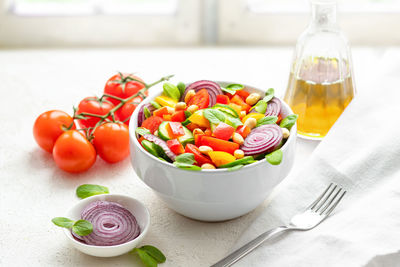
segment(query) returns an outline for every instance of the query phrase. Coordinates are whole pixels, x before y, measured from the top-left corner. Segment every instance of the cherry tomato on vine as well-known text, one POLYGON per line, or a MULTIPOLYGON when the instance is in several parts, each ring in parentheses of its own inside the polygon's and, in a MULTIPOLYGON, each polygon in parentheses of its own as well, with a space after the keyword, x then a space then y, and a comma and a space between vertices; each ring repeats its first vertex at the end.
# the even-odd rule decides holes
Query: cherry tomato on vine
POLYGON ((141 96, 137 96, 132 99, 124 104, 121 108, 116 111, 116 113, 115 113, 118 119, 119 120, 123 122, 127 125, 129 126, 130 117, 138 105, 143 99, 141 96))
MULTIPOLYGON (((107 81, 104 89, 104 93, 115 96, 120 98, 125 99, 137 93, 145 87, 142 79, 138 77, 131 74, 116 74, 107 81)), ((111 98, 106 98, 116 105, 121 101, 111 98)), ((146 96, 148 94, 146 90, 146 96)))
MULTIPOLYGON (((101 100, 97 97, 86 97, 79 103, 77 111, 77 115, 81 114, 83 112, 95 114, 100 115, 104 115, 108 113, 113 107, 114 109, 114 105, 107 100, 99 101, 101 100)), ((100 119, 100 118, 89 116, 85 116, 88 118, 86 119, 79 119, 78 121, 79 125, 83 128, 94 127, 96 124, 100 119)))
POLYGON ((33 130, 33 134, 36 141, 41 148, 51 153, 53 149, 55 143, 57 139, 63 132, 63 125, 67 128, 71 126, 71 129, 76 129, 75 125, 71 116, 64 112, 59 110, 51 110, 43 113, 37 118, 34 124, 33 130))
POLYGON ((129 154, 129 131, 128 127, 124 124, 120 123, 105 123, 98 127, 93 133, 94 137, 93 142, 97 152, 102 159, 110 163, 115 163, 120 161, 126 158, 129 154))
POLYGON ((53 153, 53 157, 58 167, 65 171, 69 172, 74 173, 82 172, 87 170, 95 163, 96 159, 96 152, 93 146, 86 138, 82 133, 76 130, 70 130, 63 133, 57 140, 54 146, 53 153))

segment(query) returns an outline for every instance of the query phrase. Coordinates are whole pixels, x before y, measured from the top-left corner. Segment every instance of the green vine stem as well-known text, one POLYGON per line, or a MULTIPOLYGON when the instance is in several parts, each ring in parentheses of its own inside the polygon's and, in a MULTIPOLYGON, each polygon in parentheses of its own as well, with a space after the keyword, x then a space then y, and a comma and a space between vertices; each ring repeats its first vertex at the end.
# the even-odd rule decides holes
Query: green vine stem
POLYGON ((144 85, 144 88, 139 91, 135 94, 125 99, 111 95, 107 94, 103 94, 100 98, 101 101, 105 97, 113 98, 121 102, 118 104, 107 113, 103 115, 89 113, 83 112, 79 114, 76 114, 76 107, 74 110, 73 119, 85 119, 89 116, 90 117, 95 117, 100 119, 95 126, 83 129, 78 129, 86 131, 86 137, 90 142, 93 138, 93 134, 97 127, 99 127, 107 118, 111 116, 113 122, 116 122, 114 113, 124 105, 125 103, 138 96, 141 96, 144 100, 146 97, 145 92, 152 87, 162 82, 167 81, 175 75, 169 75, 164 77, 163 77, 156 81, 152 83, 148 84, 141 81, 133 78, 129 76, 125 77, 121 76, 122 79, 140 82, 144 85))

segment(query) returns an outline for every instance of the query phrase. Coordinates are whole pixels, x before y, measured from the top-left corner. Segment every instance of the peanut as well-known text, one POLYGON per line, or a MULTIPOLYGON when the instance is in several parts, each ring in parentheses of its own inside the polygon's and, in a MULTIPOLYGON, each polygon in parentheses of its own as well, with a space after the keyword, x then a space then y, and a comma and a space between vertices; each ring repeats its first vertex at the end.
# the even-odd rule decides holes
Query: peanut
POLYGON ((241 111, 239 115, 239 118, 242 118, 246 116, 246 111, 241 111))
POLYGON ((190 99, 192 97, 196 94, 194 90, 189 90, 185 96, 184 101, 187 103, 190 99))
POLYGON ((246 99, 246 103, 249 105, 253 106, 254 105, 260 100, 261 96, 257 93, 251 93, 246 99))
POLYGON ((186 109, 187 106, 185 102, 178 102, 175 106, 175 111, 182 110, 186 109))
POLYGON ((214 165, 207 163, 204 164, 200 167, 203 169, 216 169, 214 165))
POLYGON ((251 129, 252 129, 256 126, 257 122, 258 121, 254 118, 249 118, 245 121, 244 125, 251 129))
POLYGON ((236 159, 240 159, 244 157, 244 153, 243 150, 239 149, 238 149, 234 151, 234 155, 236 159))
POLYGON ((199 149, 200 152, 206 155, 208 155, 209 151, 210 152, 214 150, 210 147, 208 146, 200 146, 199 149))
POLYGON ((284 140, 285 139, 287 139, 290 135, 290 133, 288 129, 286 128, 281 128, 284 140))
POLYGON ((167 106, 166 107, 169 114, 173 114, 175 110, 174 108, 167 106))
POLYGON ((195 128, 193 131, 193 135, 200 134, 204 134, 204 132, 199 128, 195 128))
POLYGON ((196 105, 192 105, 188 107, 187 110, 188 111, 192 113, 193 113, 199 109, 200 108, 196 105))
POLYGON ((242 145, 244 142, 244 140, 242 136, 238 133, 234 133, 232 138, 233 142, 238 143, 236 144, 242 145))

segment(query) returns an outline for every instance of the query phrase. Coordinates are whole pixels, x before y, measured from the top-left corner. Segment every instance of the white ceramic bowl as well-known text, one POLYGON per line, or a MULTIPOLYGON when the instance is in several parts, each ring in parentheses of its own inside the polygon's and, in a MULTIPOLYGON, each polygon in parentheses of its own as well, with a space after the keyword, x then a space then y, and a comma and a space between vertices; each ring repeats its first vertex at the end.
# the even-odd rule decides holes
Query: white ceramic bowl
MULTIPOLYGON (((134 133, 137 127, 138 107, 133 114, 129 125, 131 163, 139 178, 146 184, 153 189, 157 196, 161 198, 170 208, 181 214, 194 219, 205 221, 220 221, 235 218, 245 214, 252 210, 262 203, 275 186, 285 178, 293 166, 294 160, 297 129, 296 124, 291 128, 290 136, 282 148, 283 156, 282 162, 278 165, 271 165, 264 159, 235 171, 229 171, 225 169, 190 171, 177 168, 171 164, 156 158, 147 152, 139 143, 134 133)), ((282 101, 282 111, 285 116, 293 113, 287 104, 282 101)), ((160 94, 162 90, 160 89, 143 101, 141 106, 152 100, 154 96, 160 94)), ((245 91, 264 93, 264 91, 245 85, 245 91)), ((217 82, 223 86, 235 82, 217 82)))
POLYGON ((64 229, 64 232, 69 242, 77 249, 86 254, 99 257, 112 257, 124 254, 135 248, 145 236, 148 230, 150 223, 150 216, 146 207, 139 201, 131 197, 115 194, 104 194, 102 195, 97 195, 86 198, 76 203, 68 212, 66 217, 75 220, 81 219, 80 218, 81 211, 89 204, 95 201, 101 200, 119 203, 121 205, 131 212, 135 217, 140 227, 141 232, 140 235, 133 240, 119 245, 109 246, 100 246, 88 245, 78 241, 73 237, 69 229, 64 229))

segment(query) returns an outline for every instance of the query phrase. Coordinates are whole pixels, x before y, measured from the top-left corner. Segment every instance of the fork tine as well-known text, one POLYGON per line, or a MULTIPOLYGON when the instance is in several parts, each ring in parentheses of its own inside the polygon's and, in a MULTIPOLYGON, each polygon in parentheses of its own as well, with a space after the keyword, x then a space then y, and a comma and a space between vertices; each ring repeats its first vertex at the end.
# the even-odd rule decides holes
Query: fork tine
POLYGON ((312 209, 314 212, 318 212, 318 211, 329 199, 332 194, 336 189, 339 186, 335 185, 332 190, 328 193, 326 193, 322 200, 312 209))
POLYGON ((317 203, 318 205, 318 203, 333 185, 333 183, 331 183, 325 190, 311 205, 306 208, 308 209, 312 209, 314 208, 317 203))
POLYGON ((325 203, 320 207, 319 214, 322 214, 331 204, 342 190, 343 189, 339 187, 339 191, 338 189, 335 195, 334 193, 334 196, 326 201, 328 203, 325 203))
POLYGON ((329 209, 324 213, 323 214, 327 216, 332 212, 341 200, 346 193, 348 191, 344 190, 342 194, 340 195, 329 209))

